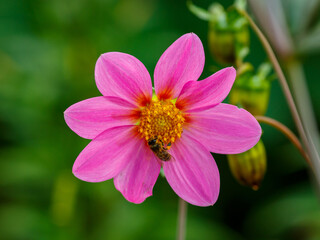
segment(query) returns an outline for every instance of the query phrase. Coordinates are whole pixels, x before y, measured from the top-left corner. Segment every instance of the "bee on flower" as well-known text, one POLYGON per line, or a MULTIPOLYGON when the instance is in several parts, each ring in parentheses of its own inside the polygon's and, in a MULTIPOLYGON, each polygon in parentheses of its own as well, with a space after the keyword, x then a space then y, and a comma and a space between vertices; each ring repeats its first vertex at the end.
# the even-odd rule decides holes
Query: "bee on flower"
POLYGON ((235 154, 243 152, 251 148, 259 141, 261 134, 261 127, 253 116, 245 110, 232 105, 221 103, 228 94, 234 82, 236 75, 235 69, 231 67, 223 69, 201 81, 197 81, 203 70, 205 58, 202 44, 197 35, 190 33, 184 35, 175 41, 161 56, 154 71, 154 95, 150 76, 144 65, 136 58, 128 54, 117 52, 111 52, 100 55, 95 67, 95 78, 97 87, 103 96, 91 98, 77 103, 69 107, 64 114, 66 122, 71 129, 80 136, 92 140, 76 159, 73 168, 74 175, 79 179, 90 182, 100 182, 113 178, 116 189, 120 191, 127 200, 134 203, 141 203, 148 197, 152 195, 152 190, 162 168, 169 184, 179 197, 192 204, 199 206, 209 206, 215 203, 219 195, 220 181, 218 168, 210 152, 225 154, 235 154), (160 159, 159 151, 163 154, 168 154, 165 159, 160 159))

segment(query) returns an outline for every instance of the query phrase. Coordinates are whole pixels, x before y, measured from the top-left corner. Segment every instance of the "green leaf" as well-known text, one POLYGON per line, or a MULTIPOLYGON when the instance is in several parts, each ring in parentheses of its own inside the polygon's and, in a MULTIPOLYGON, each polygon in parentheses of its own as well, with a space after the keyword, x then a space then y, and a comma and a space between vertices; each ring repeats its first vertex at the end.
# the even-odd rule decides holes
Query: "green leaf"
POLYGON ((190 11, 199 18, 203 20, 208 21, 210 20, 210 13, 208 11, 193 4, 191 0, 188 0, 187 2, 187 6, 190 11))

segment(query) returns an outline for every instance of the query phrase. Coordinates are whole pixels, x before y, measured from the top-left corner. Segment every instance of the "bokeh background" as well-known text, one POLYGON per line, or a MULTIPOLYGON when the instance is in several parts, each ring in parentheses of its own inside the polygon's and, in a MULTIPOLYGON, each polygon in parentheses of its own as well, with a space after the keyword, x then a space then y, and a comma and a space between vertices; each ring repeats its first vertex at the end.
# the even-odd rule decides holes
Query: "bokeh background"
MULTIPOLYGON (((169 45, 184 33, 195 32, 203 42, 206 54, 206 63, 202 78, 209 76, 215 68, 221 67, 210 57, 207 38, 208 23, 200 20, 188 11, 185 1, 157 0, 56 0, 52 1, 38 0, 0 0, 0 7, 0 239, 27 240, 75 239, 79 240, 126 239, 174 239, 176 232, 177 206, 178 199, 164 178, 159 177, 153 191, 153 195, 140 205, 128 203, 114 187, 112 181, 93 183, 82 182, 73 176, 71 171, 74 159, 90 141, 79 137, 68 128, 63 119, 63 111, 72 104, 84 99, 100 95, 94 83, 94 65, 100 54, 110 51, 126 52, 135 56, 143 62, 151 74, 160 56, 169 45)), ((266 146, 268 158, 268 170, 260 189, 256 191, 238 184, 231 175, 225 156, 214 154, 221 176, 221 192, 217 202, 213 207, 203 208, 188 205, 187 239, 274 239, 315 240, 320 239, 320 202, 306 164, 296 149, 277 131, 262 124, 264 132, 262 138, 266 146)), ((320 78, 319 51, 311 51, 302 58, 317 119, 320 119, 320 78)), ((292 119, 278 82, 273 81, 268 116, 275 118, 294 130, 292 119)), ((250 54, 246 59, 256 66, 266 59, 266 54, 256 36, 252 32, 250 54)), ((206 9, 213 1, 202 0, 194 3, 206 9)), ((221 5, 228 6, 233 2, 220 0, 221 5)))

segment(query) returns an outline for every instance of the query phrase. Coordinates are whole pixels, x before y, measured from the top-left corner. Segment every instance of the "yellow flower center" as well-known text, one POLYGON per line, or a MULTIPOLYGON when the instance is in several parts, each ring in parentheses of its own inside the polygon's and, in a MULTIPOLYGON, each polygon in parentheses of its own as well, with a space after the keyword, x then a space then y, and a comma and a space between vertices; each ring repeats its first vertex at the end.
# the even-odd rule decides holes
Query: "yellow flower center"
POLYGON ((157 139, 158 143, 160 141, 164 145, 175 142, 176 139, 181 137, 182 131, 183 131, 182 126, 185 120, 180 110, 176 107, 174 103, 168 100, 152 100, 152 102, 142 109, 139 127, 139 131, 142 136, 148 141, 153 139, 157 139))

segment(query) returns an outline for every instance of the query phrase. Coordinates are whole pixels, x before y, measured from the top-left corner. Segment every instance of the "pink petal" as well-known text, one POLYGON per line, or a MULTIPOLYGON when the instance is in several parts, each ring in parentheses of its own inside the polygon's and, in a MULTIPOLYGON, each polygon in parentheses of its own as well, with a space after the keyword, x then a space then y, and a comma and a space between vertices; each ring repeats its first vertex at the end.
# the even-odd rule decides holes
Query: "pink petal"
POLYGON ((184 85, 176 103, 176 105, 179 109, 187 111, 203 110, 211 107, 222 102, 226 97, 231 89, 235 79, 236 75, 236 71, 233 67, 229 67, 223 69, 219 71, 207 78, 201 81, 189 81, 184 85))
POLYGON ((175 41, 163 54, 160 58, 156 66, 154 74, 154 78, 155 90, 159 99, 169 99, 176 98, 181 90, 183 86, 186 82, 191 80, 195 81, 199 78, 202 72, 204 65, 205 60, 203 47, 201 41, 196 34, 192 33, 184 35, 175 41))
POLYGON ((216 164, 213 158, 207 149, 199 142, 190 136, 183 134, 181 138, 171 146, 170 152, 173 157, 170 161, 163 163, 164 172, 168 182, 177 195, 186 201, 194 205, 201 206, 206 206, 213 205, 216 201, 219 195, 220 181, 219 172, 216 164))
POLYGON ((195 113, 190 113, 187 118, 189 122, 187 124, 183 134, 191 135, 204 144, 211 152, 225 154, 237 154, 246 151, 254 146, 259 140, 261 136, 261 127, 255 118, 247 111, 239 108, 233 105, 225 104, 222 103, 206 111, 195 113))
POLYGON ((152 190, 160 172, 161 166, 155 156, 146 144, 141 144, 136 150, 132 156, 129 162, 126 166, 114 179, 114 183, 117 190, 119 190, 128 201, 138 204, 144 201, 148 197, 152 195, 152 190))
POLYGON ((80 136, 84 138, 93 139, 102 132, 107 129, 112 127, 124 125, 132 125, 137 122, 139 117, 139 113, 135 106, 127 101, 117 97, 94 97, 74 104, 67 109, 64 113, 65 120, 68 126, 76 133, 80 136))
POLYGON ((73 166, 73 174, 80 179, 89 182, 99 182, 107 180, 114 177, 120 173, 136 153, 136 149, 140 147, 141 144, 146 144, 143 140, 136 136, 137 130, 135 126, 120 126, 108 129, 99 135, 89 143, 83 151, 78 156, 73 166))
POLYGON ((146 68, 139 60, 132 56, 128 54, 117 52, 107 52, 109 53, 102 54, 97 61, 95 68, 95 78, 97 86, 100 92, 105 96, 115 96, 123 98, 140 106, 145 106, 143 105, 151 100, 152 94, 152 85, 150 76, 146 68))

